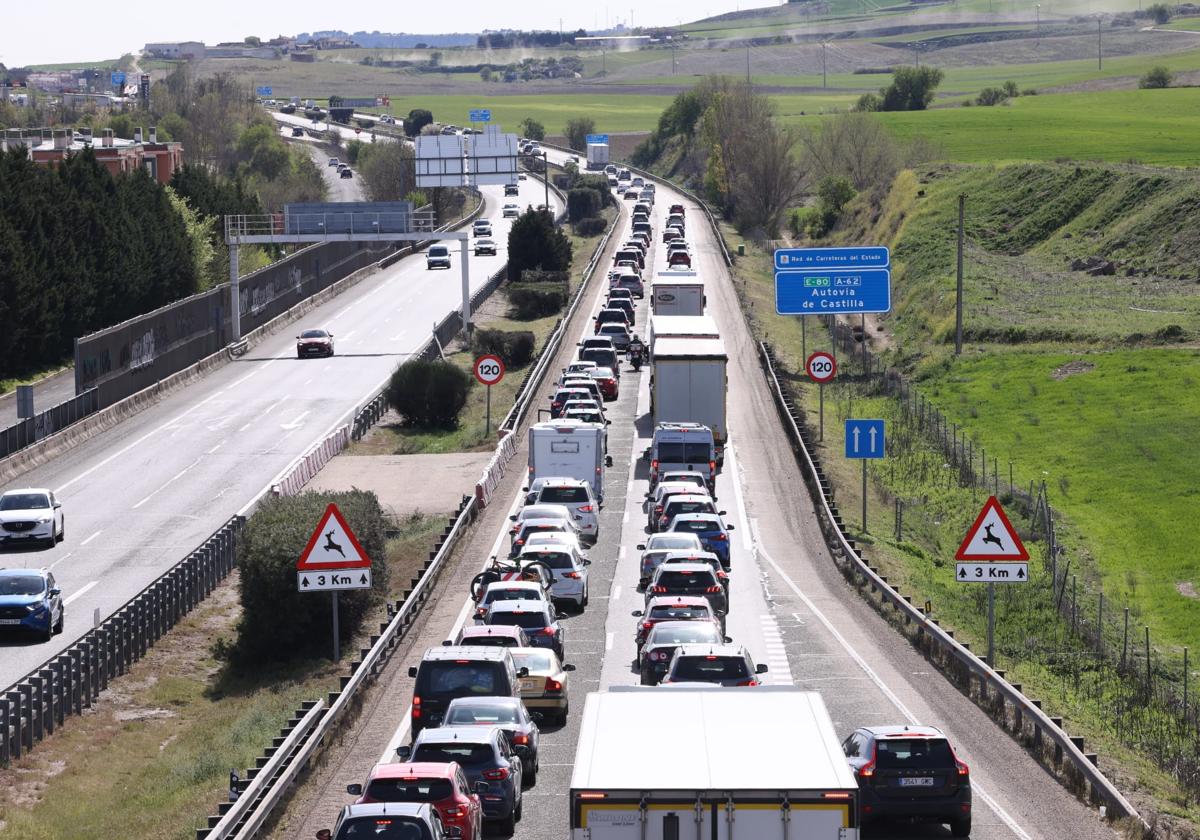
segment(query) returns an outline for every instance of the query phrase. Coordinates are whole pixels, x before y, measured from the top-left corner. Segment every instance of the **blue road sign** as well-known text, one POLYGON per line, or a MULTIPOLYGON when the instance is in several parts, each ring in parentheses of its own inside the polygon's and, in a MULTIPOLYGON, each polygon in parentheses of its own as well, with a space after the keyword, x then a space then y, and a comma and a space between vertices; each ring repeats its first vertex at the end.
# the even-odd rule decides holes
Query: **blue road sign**
POLYGON ((491 114, 490 109, 474 109, 469 112, 469 121, 474 123, 477 122, 482 122, 486 123, 491 121, 491 114))
POLYGON ((272 87, 268 86, 257 86, 256 89, 256 95, 261 96, 271 96, 273 91, 272 87))
POLYGON ((881 459, 885 457, 885 421, 881 419, 846 419, 845 424, 845 457, 849 459, 881 459))
POLYGON ((126 78, 126 72, 112 72, 110 77, 111 81, 111 85, 115 87, 124 85, 126 78))
POLYGON ((591 144, 607 144, 609 141, 609 134, 590 134, 586 136, 586 143, 591 144))
POLYGON ((855 247, 801 248, 777 249, 774 253, 776 270, 788 269, 797 270, 807 270, 858 269, 869 268, 886 269, 890 267, 890 255, 888 247, 876 246, 855 247))
POLYGON ((811 270, 803 271, 775 270, 776 312, 783 315, 878 313, 890 311, 890 271, 886 269, 840 269, 836 270, 811 270))

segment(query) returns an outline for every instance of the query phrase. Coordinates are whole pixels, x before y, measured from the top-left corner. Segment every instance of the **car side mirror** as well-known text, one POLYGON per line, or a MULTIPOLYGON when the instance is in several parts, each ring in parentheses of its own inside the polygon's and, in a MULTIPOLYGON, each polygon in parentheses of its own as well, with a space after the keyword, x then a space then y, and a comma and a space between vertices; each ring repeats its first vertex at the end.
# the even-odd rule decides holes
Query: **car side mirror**
POLYGON ((489 793, 489 787, 487 783, 483 781, 477 781, 474 785, 474 792, 481 795, 489 793))
POLYGON ((639 551, 645 551, 646 549, 646 545, 644 544, 637 544, 636 549, 639 551))
POLYGON ((529 672, 528 667, 524 667, 519 668, 517 672, 517 677, 529 677, 529 672))
POLYGON ((605 458, 605 467, 613 467, 613 459, 611 455, 607 455, 605 458))
POLYGON ((634 617, 642 617, 645 611, 641 610, 635 610, 630 613, 634 617))
MULTIPOLYGON (((608 425, 612 425, 612 421, 610 420, 605 420, 605 424, 608 425)), ((611 456, 608 460, 608 465, 611 466, 611 456)))
POLYGON ((768 665, 764 663, 756 665, 756 674, 763 674, 768 672, 768 665))
POLYGON ((408 669, 408 674, 410 678, 416 678, 418 671, 417 667, 413 666, 408 669))
POLYGON ((319 840, 331 840, 332 836, 330 829, 322 829, 316 832, 315 837, 319 840))
POLYGON ((735 526, 733 525, 727 525, 725 530, 731 531, 735 530, 735 526))
POLYGON ((412 747, 407 745, 396 748, 397 757, 402 761, 407 761, 411 758, 412 752, 412 747))
POLYGON ((449 639, 444 639, 441 643, 442 646, 452 646, 453 642, 453 640, 449 639))
POLYGON ((348 794, 355 796, 361 796, 363 791, 363 785, 356 783, 354 784, 347 785, 346 790, 348 794))
POLYGON ((562 664, 562 670, 566 672, 573 672, 576 670, 576 666, 573 664, 562 664))
POLYGON ((53 504, 54 509, 61 509, 62 507, 62 503, 58 501, 57 501, 53 504))
POLYGON ((49 593, 52 597, 56 597, 61 595, 61 589, 56 587, 49 589, 49 593))
POLYGON ((718 515, 722 516, 726 516, 727 515, 726 511, 720 511, 719 510, 718 515))
POLYGON ((590 559, 584 558, 581 561, 582 565, 586 566, 590 566, 592 562, 590 559))
POLYGON ((514 514, 508 517, 510 521, 516 521, 518 517, 516 516, 518 515, 514 514))
POLYGON ((644 498, 648 500, 652 499, 653 498, 653 494, 648 492, 644 494, 644 498))
POLYGON ((567 619, 568 615, 566 612, 561 611, 555 611, 555 621, 567 619))

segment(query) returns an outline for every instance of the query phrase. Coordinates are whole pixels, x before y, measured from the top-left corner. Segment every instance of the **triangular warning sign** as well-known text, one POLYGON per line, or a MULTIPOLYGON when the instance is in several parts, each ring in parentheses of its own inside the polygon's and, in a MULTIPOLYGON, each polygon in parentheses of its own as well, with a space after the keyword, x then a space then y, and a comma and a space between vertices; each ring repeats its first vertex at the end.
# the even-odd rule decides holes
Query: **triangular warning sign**
POLYGON ((995 496, 991 496, 985 503, 980 513, 966 535, 955 556, 957 561, 1007 561, 1020 562, 1029 560, 1028 553, 995 496))
POLYGON ((369 568, 371 563, 336 505, 330 503, 297 563, 297 571, 337 569, 369 568))

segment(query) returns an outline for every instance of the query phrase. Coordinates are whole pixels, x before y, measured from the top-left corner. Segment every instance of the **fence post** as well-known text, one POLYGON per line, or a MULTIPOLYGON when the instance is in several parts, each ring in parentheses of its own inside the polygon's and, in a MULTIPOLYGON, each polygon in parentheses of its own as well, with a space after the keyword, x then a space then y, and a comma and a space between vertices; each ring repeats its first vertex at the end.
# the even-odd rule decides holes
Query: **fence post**
POLYGON ((1183 715, 1185 727, 1187 725, 1189 698, 1189 651, 1186 645, 1183 649, 1183 715))
POLYGON ((1127 665, 1128 642, 1129 630, 1129 607, 1124 607, 1124 625, 1120 671, 1125 672, 1127 665))
POLYGON ((1077 617, 1078 613, 1077 606, 1077 576, 1072 574, 1071 579, 1072 596, 1071 609, 1071 627, 1073 635, 1077 635, 1077 617))
POLYGON ((1098 616, 1097 625, 1097 651, 1098 655, 1103 656, 1104 649, 1103 646, 1103 625, 1104 595, 1102 590, 1099 594, 1098 616))
POLYGON ((1147 700, 1151 699, 1152 695, 1152 670, 1150 640, 1150 630, 1147 624, 1145 630, 1146 673, 1147 700))

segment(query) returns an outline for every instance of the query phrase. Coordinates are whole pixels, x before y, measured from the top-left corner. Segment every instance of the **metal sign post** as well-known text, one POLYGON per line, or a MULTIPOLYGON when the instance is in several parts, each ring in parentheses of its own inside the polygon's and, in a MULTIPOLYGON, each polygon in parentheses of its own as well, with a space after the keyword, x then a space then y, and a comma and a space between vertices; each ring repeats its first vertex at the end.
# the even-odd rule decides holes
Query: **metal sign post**
POLYGON ((881 419, 846 419, 845 424, 845 457, 849 459, 858 459, 862 461, 862 529, 865 534, 867 530, 867 460, 880 459, 885 458, 885 421, 881 419))
POLYGON ((370 588, 372 581, 370 561, 336 505, 330 504, 326 509, 297 563, 298 588, 299 592, 316 591, 331 591, 333 650, 333 662, 340 662, 340 639, 338 591, 345 589, 357 589, 370 588))
MULTIPOLYGON (((819 350, 806 358, 806 371, 810 378, 818 384, 820 405, 819 414, 819 439, 823 442, 824 408, 824 401, 823 390, 826 383, 832 381, 836 375, 836 359, 830 354, 819 350)), ((803 317, 800 321, 803 325, 803 317)))
POLYGON ((988 587, 987 638, 987 662, 992 668, 996 666, 994 638, 995 616, 995 583, 1022 583, 1028 580, 1028 553, 996 497, 992 496, 987 500, 956 553, 956 579, 960 582, 986 582, 988 587))
POLYGON ((489 354, 479 357, 476 361, 474 367, 474 374, 477 380, 487 388, 486 397, 485 437, 490 434, 490 393, 492 385, 497 384, 502 380, 505 374, 505 367, 503 362, 498 356, 489 354))
POLYGON ((339 611, 338 592, 335 590, 331 592, 332 600, 332 626, 333 648, 333 662, 340 662, 339 616, 339 611))

